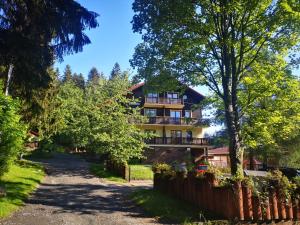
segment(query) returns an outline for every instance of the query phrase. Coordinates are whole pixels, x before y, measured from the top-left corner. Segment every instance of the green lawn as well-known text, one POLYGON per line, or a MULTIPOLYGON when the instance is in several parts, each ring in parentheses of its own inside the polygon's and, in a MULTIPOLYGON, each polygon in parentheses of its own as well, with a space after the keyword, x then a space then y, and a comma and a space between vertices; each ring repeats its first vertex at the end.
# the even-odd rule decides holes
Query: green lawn
POLYGON ((136 204, 142 207, 145 211, 149 215, 157 218, 162 221, 174 223, 186 224, 198 224, 197 222, 201 221, 203 223, 201 224, 228 225, 230 221, 222 220, 218 220, 211 215, 202 212, 195 207, 187 203, 177 199, 173 198, 154 190, 149 190, 141 189, 143 190, 138 190, 132 193, 130 197, 133 199, 136 204))
POLYGON ((130 165, 130 176, 131 180, 152 180, 153 178, 152 166, 150 165, 130 165))
POLYGON ((109 171, 105 170, 104 165, 102 164, 98 164, 92 163, 89 168, 91 173, 100 178, 104 178, 110 181, 119 182, 123 183, 127 181, 126 180, 119 176, 109 171))
POLYGON ((1 178, 0 182, 0 186, 6 190, 6 197, 0 197, 0 218, 6 217, 16 210, 18 207, 23 205, 23 201, 28 197, 31 192, 35 190, 37 186, 43 178, 44 174, 43 167, 39 164, 24 160, 16 164, 11 166, 9 171, 1 178))

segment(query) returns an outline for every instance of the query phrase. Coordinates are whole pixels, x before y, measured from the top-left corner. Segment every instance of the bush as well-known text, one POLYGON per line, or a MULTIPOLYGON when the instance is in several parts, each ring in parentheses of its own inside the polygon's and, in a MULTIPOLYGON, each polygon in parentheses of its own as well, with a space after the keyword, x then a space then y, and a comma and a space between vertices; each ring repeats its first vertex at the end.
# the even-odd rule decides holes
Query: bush
MULTIPOLYGON (((19 101, 13 100, 10 96, 6 96, 0 91, 0 177, 6 172, 7 172, 10 164, 17 156, 19 152, 23 146, 23 142, 26 136, 26 126, 20 122, 21 118, 18 113, 19 107, 19 101)), ((2 89, 2 85, 0 82, 0 90, 2 89)))
POLYGON ((152 167, 152 172, 153 170, 154 174, 160 174, 161 176, 168 177, 175 177, 176 175, 176 171, 172 168, 173 167, 165 163, 155 163, 152 167))
POLYGON ((155 163, 154 165, 153 163, 152 170, 154 173, 155 174, 161 174, 168 171, 172 170, 172 167, 169 165, 165 163, 155 163))
POLYGON ((270 180, 270 184, 278 188, 279 190, 279 194, 281 198, 286 199, 287 202, 296 189, 296 184, 290 182, 288 178, 282 174, 282 172, 278 170, 275 170, 270 173, 268 173, 268 177, 270 180))

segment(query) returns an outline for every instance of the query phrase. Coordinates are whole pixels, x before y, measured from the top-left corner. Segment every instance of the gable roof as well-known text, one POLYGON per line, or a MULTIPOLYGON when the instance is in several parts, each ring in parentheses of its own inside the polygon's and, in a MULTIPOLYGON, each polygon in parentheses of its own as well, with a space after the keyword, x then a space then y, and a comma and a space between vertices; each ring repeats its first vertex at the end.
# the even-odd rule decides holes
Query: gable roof
POLYGON ((138 88, 144 86, 145 83, 143 82, 141 83, 139 83, 134 85, 127 90, 132 91, 133 91, 138 88))
POLYGON ((220 148, 209 149, 208 151, 208 155, 229 155, 229 147, 218 147, 220 148))
MULTIPOLYGON (((141 83, 136 84, 131 87, 127 90, 132 91, 133 91, 139 88, 140 87, 144 86, 145 84, 145 82, 141 82, 141 83)), ((188 86, 186 86, 187 88, 188 89, 195 93, 196 94, 204 98, 205 96, 200 93, 194 89, 188 86)))

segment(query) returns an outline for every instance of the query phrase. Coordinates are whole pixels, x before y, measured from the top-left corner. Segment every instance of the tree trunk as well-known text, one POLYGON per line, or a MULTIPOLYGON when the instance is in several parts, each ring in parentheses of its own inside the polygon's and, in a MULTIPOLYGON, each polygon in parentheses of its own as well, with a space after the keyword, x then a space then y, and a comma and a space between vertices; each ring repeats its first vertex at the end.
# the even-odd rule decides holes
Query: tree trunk
POLYGON ((241 140, 240 127, 239 123, 236 123, 237 119, 235 118, 236 114, 233 110, 233 108, 232 104, 229 104, 225 102, 225 112, 226 122, 228 130, 229 136, 229 149, 231 165, 231 171, 232 175, 237 175, 235 176, 243 177, 243 152, 244 152, 241 144, 241 140))
POLYGON ((9 67, 7 76, 7 80, 5 90, 5 95, 7 96, 9 95, 9 91, 10 81, 12 76, 13 68, 14 68, 13 64, 10 64, 9 67))

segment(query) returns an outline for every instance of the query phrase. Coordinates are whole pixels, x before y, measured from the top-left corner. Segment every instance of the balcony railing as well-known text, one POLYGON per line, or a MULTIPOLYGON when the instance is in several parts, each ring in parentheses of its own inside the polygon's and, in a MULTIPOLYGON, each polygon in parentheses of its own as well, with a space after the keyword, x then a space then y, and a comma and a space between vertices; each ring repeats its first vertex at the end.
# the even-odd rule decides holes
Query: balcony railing
POLYGON ((166 104, 183 104, 183 99, 181 98, 176 99, 172 98, 168 98, 156 97, 145 97, 145 103, 149 103, 166 104))
POLYGON ((146 143, 150 145, 153 144, 162 145, 166 144, 171 145, 208 145, 210 144, 210 140, 206 138, 199 138, 177 137, 179 138, 171 137, 156 137, 145 141, 146 143))
POLYGON ((148 117, 146 121, 146 124, 166 124, 183 125, 209 125, 209 121, 206 119, 190 118, 180 117, 182 118, 166 117, 158 116, 156 117, 148 117))

